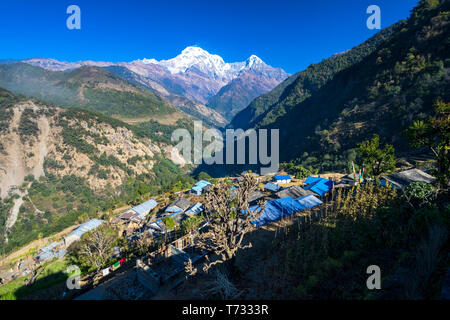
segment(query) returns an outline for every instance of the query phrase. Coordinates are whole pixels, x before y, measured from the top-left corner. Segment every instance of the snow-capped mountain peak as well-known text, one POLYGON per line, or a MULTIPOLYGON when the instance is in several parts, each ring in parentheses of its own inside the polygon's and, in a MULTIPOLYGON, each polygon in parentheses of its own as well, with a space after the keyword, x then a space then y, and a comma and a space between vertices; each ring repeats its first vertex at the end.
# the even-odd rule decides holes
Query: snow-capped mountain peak
POLYGON ((251 55, 246 61, 246 65, 248 68, 252 68, 252 66, 259 64, 264 64, 264 63, 260 58, 255 55, 251 55))
POLYGON ((159 62, 155 59, 147 59, 145 58, 141 60, 143 62, 141 63, 148 64, 159 64, 159 62))
POLYGON ((200 72, 215 80, 227 82, 237 77, 243 72, 251 70, 255 68, 255 66, 267 66, 260 58, 255 55, 251 55, 245 62, 226 63, 219 55, 209 53, 208 51, 196 46, 188 46, 177 56, 171 59, 158 61, 154 59, 147 59, 139 60, 146 64, 157 64, 167 69, 172 74, 182 74, 189 71, 196 72, 200 72))
POLYGON ((215 79, 227 79, 227 71, 231 68, 219 55, 211 54, 202 48, 190 46, 184 49, 179 55, 172 59, 159 61, 159 64, 167 68, 171 74, 175 74, 187 72, 190 69, 195 69, 215 79))

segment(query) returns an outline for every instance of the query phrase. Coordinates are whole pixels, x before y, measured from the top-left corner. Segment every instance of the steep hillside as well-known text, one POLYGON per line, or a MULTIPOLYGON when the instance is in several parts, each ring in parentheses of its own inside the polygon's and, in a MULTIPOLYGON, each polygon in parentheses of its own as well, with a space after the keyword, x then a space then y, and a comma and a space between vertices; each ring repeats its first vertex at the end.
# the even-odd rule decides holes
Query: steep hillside
POLYGON ((394 30, 400 28, 401 22, 391 27, 384 29, 362 44, 342 54, 336 55, 324 60, 320 63, 311 65, 305 70, 291 76, 270 92, 259 97, 252 101, 247 108, 238 113, 229 126, 236 128, 241 128, 245 129, 269 124, 273 122, 276 118, 285 113, 285 109, 296 105, 309 97, 318 90, 339 72, 359 62, 374 51, 378 46, 391 36, 394 30))
POLYGON ((246 107, 235 115, 227 127, 236 129, 240 128, 245 130, 249 128, 254 127, 254 121, 257 119, 265 112, 274 104, 278 101, 285 88, 292 84, 297 78, 298 74, 296 74, 289 77, 282 82, 269 92, 261 95, 256 98, 246 107))
POLYGON ((37 98, 49 103, 53 103, 65 107, 78 107, 104 113, 108 115, 125 119, 168 116, 178 111, 158 95, 123 79, 101 68, 84 66, 74 70, 65 72, 50 71, 23 63, 16 64, 0 65, 0 86, 14 92, 37 98))
POLYGON ((40 234, 47 236, 59 231, 85 217, 96 217, 97 213, 161 191, 178 181, 186 183, 191 179, 169 160, 172 148, 165 131, 171 132, 172 128, 151 122, 137 126, 132 126, 104 115, 76 109, 64 109, 44 104, 38 101, 17 97, 0 88, 0 111, 2 115, 0 125, 1 146, 0 155, 0 254, 6 252, 37 238, 40 234))
POLYGON ((449 38, 449 1, 422 1, 414 11, 409 19, 381 32, 364 44, 341 55, 312 66, 296 76, 296 80, 286 86, 281 94, 278 89, 272 96, 278 101, 271 105, 267 104, 261 99, 257 99, 248 107, 259 111, 243 112, 236 117, 233 123, 242 124, 241 116, 255 116, 247 120, 252 127, 280 128, 280 147, 282 160, 288 160, 299 157, 300 162, 306 165, 320 165, 324 168, 331 169, 337 166, 345 165, 348 150, 377 132, 386 141, 394 144, 398 151, 408 151, 409 148, 403 136, 404 129, 416 119, 423 119, 431 112, 432 106, 438 99, 449 101, 449 57, 448 52, 449 38))
POLYGON ((208 101, 208 107, 212 108, 230 120, 240 111, 249 105, 252 100, 261 95, 270 91, 286 78, 286 74, 283 72, 277 77, 268 77, 250 72, 245 72, 237 78, 233 80, 228 84, 220 89, 220 91, 212 98, 208 101))
POLYGON ((223 116, 214 110, 200 103, 190 100, 184 96, 171 93, 168 91, 161 85, 147 77, 145 77, 122 66, 112 66, 108 67, 105 67, 106 70, 121 77, 122 78, 146 88, 152 91, 154 91, 170 103, 187 114, 204 121, 208 124, 214 126, 223 127, 227 122, 223 116))

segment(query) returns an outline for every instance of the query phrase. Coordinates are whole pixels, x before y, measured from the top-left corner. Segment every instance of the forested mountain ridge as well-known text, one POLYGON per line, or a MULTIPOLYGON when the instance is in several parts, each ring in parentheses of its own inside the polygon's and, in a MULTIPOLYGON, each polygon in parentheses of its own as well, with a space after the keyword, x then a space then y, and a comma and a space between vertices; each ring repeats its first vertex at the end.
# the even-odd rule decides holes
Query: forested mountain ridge
POLYGON ((100 112, 123 119, 158 116, 165 116, 177 113, 176 109, 157 94, 125 80, 99 67, 84 66, 71 71, 50 71, 24 63, 13 63, 15 64, 0 65, 0 86, 15 93, 37 98, 49 103, 53 103, 65 107, 77 107, 100 112))
MULTIPOLYGON (((304 165, 319 165, 323 168, 330 170, 346 166, 356 144, 377 133, 387 142, 392 143, 400 152, 410 150, 403 131, 415 120, 426 118, 432 111, 434 103, 439 100, 448 101, 450 97, 449 74, 449 18, 450 14, 449 1, 421 1, 407 21, 395 25, 390 36, 376 46, 376 50, 337 73, 325 73, 330 79, 312 93, 303 90, 305 82, 298 79, 285 88, 277 102, 272 106, 262 105, 268 110, 255 121, 251 122, 253 127, 262 128, 280 128, 280 159, 287 161, 296 158, 304 165)), ((336 60, 348 56, 351 51, 336 58, 336 60)), ((311 68, 321 68, 320 64, 311 68)))
POLYGON ((391 36, 394 31, 399 28, 402 22, 396 24, 379 32, 374 36, 358 46, 343 53, 335 55, 316 64, 313 64, 306 69, 291 76, 281 83, 271 91, 258 97, 251 102, 247 108, 243 110, 235 116, 230 124, 230 127, 245 129, 269 124, 273 122, 276 117, 285 113, 288 108, 292 107, 311 96, 311 94, 318 90, 339 72, 360 61, 365 57, 370 54, 382 43, 391 36))

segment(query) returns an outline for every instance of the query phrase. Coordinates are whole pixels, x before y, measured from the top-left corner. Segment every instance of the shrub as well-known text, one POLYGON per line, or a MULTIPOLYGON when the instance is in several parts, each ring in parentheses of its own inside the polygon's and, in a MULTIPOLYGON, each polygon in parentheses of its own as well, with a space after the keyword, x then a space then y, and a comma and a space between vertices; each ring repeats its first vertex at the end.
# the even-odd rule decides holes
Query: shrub
POLYGON ((169 217, 166 217, 162 219, 162 221, 165 225, 167 229, 171 230, 175 228, 176 224, 173 218, 169 217))
POLYGON ((405 188, 404 192, 404 196, 409 204, 411 205, 413 209, 419 208, 429 203, 429 202, 434 195, 435 194, 435 190, 433 186, 429 184, 422 182, 413 182, 405 188))

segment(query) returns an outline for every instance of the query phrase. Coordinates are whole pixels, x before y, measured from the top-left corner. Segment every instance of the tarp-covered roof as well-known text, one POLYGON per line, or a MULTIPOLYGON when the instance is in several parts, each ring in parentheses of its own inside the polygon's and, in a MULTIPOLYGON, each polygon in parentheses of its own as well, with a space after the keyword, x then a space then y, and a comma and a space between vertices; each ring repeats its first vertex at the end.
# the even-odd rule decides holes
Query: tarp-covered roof
POLYGON ((309 184, 314 183, 322 179, 319 175, 319 177, 310 176, 305 180, 305 184, 309 184))
MULTIPOLYGON (((302 211, 308 209, 312 208, 323 203, 322 201, 317 198, 313 195, 309 195, 302 197, 295 200, 290 197, 274 200, 267 202, 264 210, 258 219, 251 223, 259 227, 282 219, 288 216, 302 211)), ((260 210, 258 206, 253 206, 249 208, 249 211, 260 210)))
MULTIPOLYGON (((258 219, 251 223, 257 226, 263 226, 267 224, 272 222, 277 221, 285 217, 293 214, 302 210, 302 209, 298 202, 289 197, 286 198, 274 200, 267 202, 264 210, 258 219)), ((249 211, 260 210, 259 206, 253 206, 249 208, 249 211)))
POLYGON ((295 199, 303 208, 304 209, 311 209, 316 206, 319 205, 323 204, 323 202, 319 199, 313 195, 309 195, 305 196, 295 199))
POLYGON ((334 182, 328 179, 317 177, 307 177, 309 178, 304 182, 309 184, 303 189, 308 190, 309 190, 314 192, 321 196, 323 196, 333 188, 334 182), (310 182, 307 181, 312 181, 310 182))
POLYGON ((190 189, 196 191, 198 193, 202 192, 206 187, 212 185, 210 182, 203 180, 201 180, 199 181, 190 189))
POLYGON ((201 192, 203 189, 203 187, 198 186, 194 186, 190 189, 196 191, 197 192, 201 192))

